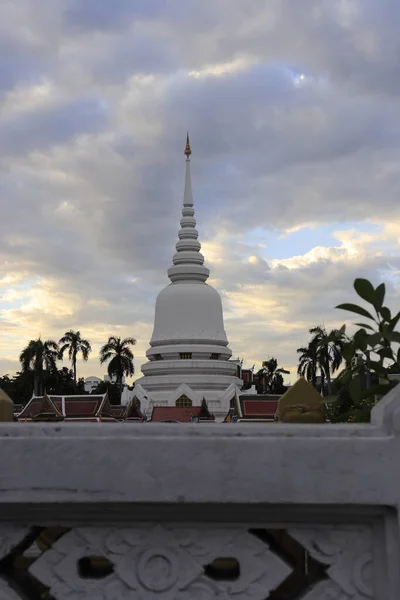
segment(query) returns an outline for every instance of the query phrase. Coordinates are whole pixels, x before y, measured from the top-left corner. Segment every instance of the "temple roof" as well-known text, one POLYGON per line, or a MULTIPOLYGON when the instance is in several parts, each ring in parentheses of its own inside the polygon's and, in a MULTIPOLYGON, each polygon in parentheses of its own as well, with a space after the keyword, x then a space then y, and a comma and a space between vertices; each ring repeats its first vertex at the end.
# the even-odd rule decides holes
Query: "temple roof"
POLYGON ((111 405, 109 411, 110 415, 116 419, 121 420, 125 418, 127 407, 126 405, 122 405, 114 406, 111 405))
POLYGON ((140 409, 140 406, 136 397, 134 397, 131 401, 126 408, 125 414, 124 416, 125 420, 137 420, 144 421, 145 419, 144 415, 143 414, 140 409))
POLYGON ((99 395, 90 395, 78 396, 74 395, 66 396, 47 395, 43 397, 33 397, 17 416, 18 420, 22 420, 35 418, 40 414, 57 414, 62 418, 82 418, 97 417, 104 413, 110 414, 109 403, 107 394, 99 395))
POLYGON ((198 418, 202 421, 214 421, 215 417, 210 413, 207 407, 203 404, 202 406, 180 407, 173 406, 171 407, 154 407, 153 410, 150 421, 155 422, 172 422, 189 423, 194 418, 198 418))
POLYGON ((276 413, 278 406, 278 400, 263 400, 259 401, 255 400, 243 400, 242 407, 243 417, 257 418, 258 417, 269 418, 273 419, 276 413))
POLYGON ((144 421, 145 419, 135 398, 126 406, 115 406, 111 405, 107 394, 102 395, 66 396, 46 395, 42 397, 33 397, 17 416, 18 421, 31 420, 63 420, 96 422, 100 420, 113 422, 118 421, 144 421))
POLYGON ((34 418, 42 418, 46 420, 50 419, 55 420, 63 420, 64 416, 61 409, 56 404, 45 392, 38 405, 36 413, 34 414, 34 418))

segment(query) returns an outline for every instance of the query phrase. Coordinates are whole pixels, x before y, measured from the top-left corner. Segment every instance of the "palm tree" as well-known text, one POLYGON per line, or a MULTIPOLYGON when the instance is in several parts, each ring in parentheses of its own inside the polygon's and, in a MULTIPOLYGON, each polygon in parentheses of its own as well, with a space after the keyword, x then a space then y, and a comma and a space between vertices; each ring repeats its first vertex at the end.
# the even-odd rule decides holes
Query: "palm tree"
POLYGON ((77 356, 80 352, 84 360, 87 361, 91 350, 91 346, 88 340, 81 338, 80 331, 68 330, 59 341, 59 343, 64 345, 60 348, 60 356, 63 357, 64 352, 68 349, 68 357, 72 364, 75 388, 77 383, 77 371, 76 366, 77 360, 77 356))
POLYGON ((263 383, 262 392, 265 394, 276 394, 283 393, 284 389, 283 377, 282 374, 287 374, 291 373, 283 368, 278 368, 278 362, 276 358, 272 358, 262 362, 262 367, 257 374, 260 380, 262 379, 263 383))
POLYGON ((305 377, 315 388, 317 384, 317 377, 318 363, 317 354, 315 346, 310 346, 305 347, 299 347, 296 352, 300 354, 299 358, 299 362, 297 370, 298 375, 305 377))
POLYGON ((58 345, 54 340, 47 340, 43 342, 40 338, 36 340, 31 340, 25 349, 21 353, 19 358, 22 368, 22 372, 34 371, 34 393, 37 397, 43 395, 43 387, 45 370, 52 373, 57 370, 56 362, 60 357, 58 345))
POLYGON ((134 356, 129 346, 132 346, 136 344, 136 340, 133 338, 129 338, 121 339, 120 337, 110 336, 108 341, 100 350, 100 363, 103 364, 106 362, 110 361, 108 365, 108 373, 111 379, 115 375, 117 385, 120 390, 120 395, 122 395, 122 380, 124 375, 131 376, 134 374, 134 364, 133 362, 134 356))
POLYGON ((328 395, 332 394, 331 376, 335 371, 339 369, 343 359, 343 352, 346 342, 344 332, 336 330, 332 330, 329 335, 324 326, 317 326, 310 329, 309 333, 313 336, 308 345, 308 352, 315 362, 319 369, 321 374, 322 390, 325 379, 326 380, 328 395))

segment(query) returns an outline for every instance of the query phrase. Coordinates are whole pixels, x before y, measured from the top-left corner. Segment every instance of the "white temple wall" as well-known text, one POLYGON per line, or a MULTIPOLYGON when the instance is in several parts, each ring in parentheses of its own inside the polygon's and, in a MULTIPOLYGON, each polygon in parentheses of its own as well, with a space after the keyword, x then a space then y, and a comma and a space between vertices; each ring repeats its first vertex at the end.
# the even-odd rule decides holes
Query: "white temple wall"
POLYGON ((30 533, 33 527, 61 526, 68 528, 52 548, 41 553, 29 568, 32 575, 49 588, 54 599, 115 598, 178 600, 221 598, 265 600, 273 589, 287 584, 300 586, 291 598, 306 600, 397 600, 399 596, 400 414, 400 385, 374 408, 371 424, 312 425, 170 424, 44 424, 12 423, 0 425, 0 597, 4 600, 22 599, 8 556, 30 533), (100 580, 80 570, 81 561, 91 556, 108 558, 113 570, 100 580), (233 565, 229 572, 213 567, 215 559, 229 558, 233 565), (283 550, 291 547, 305 559, 292 563, 283 550), (301 570, 305 572, 304 578, 293 577, 301 570))

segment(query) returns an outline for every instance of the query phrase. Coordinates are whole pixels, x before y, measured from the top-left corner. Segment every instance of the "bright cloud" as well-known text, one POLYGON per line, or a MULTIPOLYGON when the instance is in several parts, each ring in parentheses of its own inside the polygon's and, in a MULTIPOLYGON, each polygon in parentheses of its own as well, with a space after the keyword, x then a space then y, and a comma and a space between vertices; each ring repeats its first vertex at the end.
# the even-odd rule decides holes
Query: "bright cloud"
POLYGON ((200 70, 191 71, 187 74, 195 79, 209 76, 220 77, 226 75, 232 75, 238 73, 238 72, 247 70, 250 66, 254 65, 257 61, 247 58, 242 57, 227 63, 217 64, 206 66, 200 70))
POLYGON ((0 193, 3 201, 0 223, 0 373, 17 371, 19 352, 33 336, 59 338, 67 328, 79 328, 92 342, 95 352, 87 364, 78 365, 81 375, 102 374, 96 354, 111 333, 136 337, 136 370, 139 375, 151 333, 156 294, 168 281, 166 275, 177 237, 183 188, 183 145, 187 127, 191 132, 193 186, 202 250, 211 269, 210 283, 221 291, 232 350, 250 365, 274 355, 296 375, 296 348, 307 342, 309 327, 322 322, 333 327, 352 320, 333 307, 341 302, 355 300, 352 284, 357 275, 387 283, 389 305, 399 307, 400 225, 398 215, 400 138, 397 22, 400 10, 395 0, 330 2, 277 0, 223 0, 213 3, 121 1, 23 0, 3 6, 0 26, 0 193))

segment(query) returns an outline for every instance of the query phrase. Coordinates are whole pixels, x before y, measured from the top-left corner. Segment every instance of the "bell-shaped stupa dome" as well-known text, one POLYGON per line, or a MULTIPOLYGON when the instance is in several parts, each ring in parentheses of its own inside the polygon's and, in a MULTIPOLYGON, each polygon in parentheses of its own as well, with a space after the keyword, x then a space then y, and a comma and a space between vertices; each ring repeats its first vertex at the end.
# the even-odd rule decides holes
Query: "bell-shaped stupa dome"
POLYGON ((167 270, 171 283, 160 292, 156 301, 154 327, 149 349, 146 354, 149 362, 142 366, 143 377, 136 382, 146 393, 152 406, 159 405, 175 405, 174 392, 183 384, 192 390, 196 399, 205 398, 211 411, 217 412, 220 402, 220 398, 230 386, 241 387, 242 381, 236 377, 237 365, 230 360, 232 353, 228 346, 228 342, 224 327, 222 304, 220 296, 216 290, 206 283, 209 276, 209 269, 205 267, 194 216, 194 208, 191 182, 190 161, 191 150, 188 134, 185 149, 186 161, 186 168, 183 206, 177 243, 172 266, 167 270))

